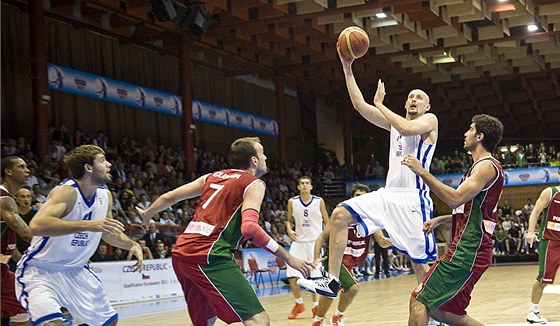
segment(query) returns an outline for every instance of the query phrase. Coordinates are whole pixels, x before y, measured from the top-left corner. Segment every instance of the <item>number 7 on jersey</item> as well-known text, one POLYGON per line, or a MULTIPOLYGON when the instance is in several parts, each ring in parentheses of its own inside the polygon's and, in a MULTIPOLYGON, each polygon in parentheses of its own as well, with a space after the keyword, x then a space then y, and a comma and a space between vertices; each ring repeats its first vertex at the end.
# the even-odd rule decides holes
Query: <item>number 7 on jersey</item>
POLYGON ((216 190, 215 191, 202 206, 202 209, 206 209, 207 207, 210 203, 215 197, 224 187, 224 185, 220 185, 212 183, 208 186, 211 188, 216 190))

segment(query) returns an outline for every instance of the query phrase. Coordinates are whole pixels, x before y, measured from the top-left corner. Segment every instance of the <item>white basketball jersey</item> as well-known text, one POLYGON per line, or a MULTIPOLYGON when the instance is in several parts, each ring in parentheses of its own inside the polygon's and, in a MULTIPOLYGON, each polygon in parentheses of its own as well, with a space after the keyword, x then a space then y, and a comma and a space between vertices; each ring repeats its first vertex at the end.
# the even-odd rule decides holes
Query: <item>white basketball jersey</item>
POLYGON ((323 220, 320 207, 321 198, 312 195, 311 201, 308 203, 303 202, 300 196, 296 196, 292 198, 292 213, 295 223, 296 241, 315 241, 318 236, 323 230, 323 220))
POLYGON ((386 182, 386 188, 398 188, 419 189, 429 191, 429 188, 422 179, 414 173, 406 166, 401 163, 405 155, 411 154, 419 160, 424 168, 429 171, 429 169, 435 148, 435 144, 429 144, 423 141, 420 135, 410 136, 404 136, 397 131, 394 127, 391 127, 389 162, 389 167, 386 182))
MULTIPOLYGON (((50 270, 61 270, 71 267, 83 267, 95 252, 102 236, 102 232, 94 232, 85 231, 59 236, 46 237, 34 236, 28 249, 18 265, 22 264, 28 264, 34 266, 43 267, 50 270)), ((109 205, 109 193, 107 189, 103 187, 99 187, 91 201, 84 197, 76 181, 71 179, 61 182, 60 186, 65 185, 73 187, 77 195, 76 202, 71 212, 64 217, 63 220, 70 221, 93 220, 107 217, 109 205)))

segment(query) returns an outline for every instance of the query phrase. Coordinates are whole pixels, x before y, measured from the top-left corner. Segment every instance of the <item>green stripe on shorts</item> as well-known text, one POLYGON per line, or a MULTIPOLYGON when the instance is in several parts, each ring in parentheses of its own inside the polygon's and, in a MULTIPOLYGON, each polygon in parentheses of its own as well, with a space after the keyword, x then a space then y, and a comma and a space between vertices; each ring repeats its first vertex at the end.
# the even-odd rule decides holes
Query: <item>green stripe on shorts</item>
POLYGON ((347 292, 354 285, 358 283, 352 276, 351 272, 343 265, 341 265, 340 273, 339 278, 341 283, 341 287, 347 292))
POLYGON ((230 259, 226 259, 210 264, 201 264, 200 266, 210 281, 228 302, 234 310, 243 320, 247 320, 255 315, 264 311, 264 310, 256 295, 254 290, 244 275, 235 261, 230 259))
MULTIPOLYGON (((548 239, 541 239, 539 243, 539 258, 538 260, 539 264, 539 268, 537 278, 537 282, 541 283, 544 276, 545 270, 545 265, 547 253, 548 249, 549 241, 548 239)), ((542 226, 541 229, 545 229, 542 226)))
POLYGON ((436 310, 444 303, 456 295, 472 274, 471 272, 454 264, 453 264, 444 258, 439 261, 439 263, 433 271, 425 284, 423 290, 417 295, 417 300, 421 302, 431 310, 436 310))

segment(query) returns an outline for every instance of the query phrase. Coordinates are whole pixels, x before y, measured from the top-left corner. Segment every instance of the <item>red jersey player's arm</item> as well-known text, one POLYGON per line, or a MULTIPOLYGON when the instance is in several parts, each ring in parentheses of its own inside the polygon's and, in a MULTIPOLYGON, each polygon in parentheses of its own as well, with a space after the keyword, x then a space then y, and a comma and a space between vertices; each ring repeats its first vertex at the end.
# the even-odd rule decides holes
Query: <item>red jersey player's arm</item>
POLYGON ((19 237, 28 242, 30 242, 32 237, 31 233, 27 224, 21 218, 19 214, 17 205, 14 199, 10 197, 7 196, 0 198, 1 218, 13 231, 17 233, 19 237))
POLYGON ((536 202, 534 207, 530 215, 527 231, 526 239, 527 243, 531 246, 536 239, 535 229, 537 224, 538 218, 543 211, 549 203, 552 197, 552 189, 549 187, 542 191, 539 197, 536 202))
POLYGON ((202 193, 205 182, 208 174, 206 174, 189 183, 188 183, 166 193, 157 198, 146 210, 136 207, 145 224, 147 224, 152 216, 180 201, 200 196, 202 193))

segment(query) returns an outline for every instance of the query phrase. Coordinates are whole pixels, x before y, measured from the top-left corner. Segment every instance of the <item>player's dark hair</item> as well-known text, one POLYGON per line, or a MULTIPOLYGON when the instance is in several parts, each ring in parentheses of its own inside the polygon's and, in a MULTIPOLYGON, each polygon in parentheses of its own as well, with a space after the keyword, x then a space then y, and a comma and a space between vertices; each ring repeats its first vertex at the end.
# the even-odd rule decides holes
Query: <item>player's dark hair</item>
POLYGON ((472 119, 472 123, 474 123, 477 133, 481 133, 484 134, 482 145, 486 150, 492 153, 501 140, 502 139, 503 131, 504 127, 500 120, 492 116, 485 114, 475 115, 472 119))
POLYGON ((301 181, 301 180, 305 179, 309 180, 310 184, 312 184, 312 180, 311 177, 307 176, 302 176, 297 179, 297 183, 295 184, 299 185, 301 181))
POLYGON ((7 175, 7 174, 6 170, 11 169, 16 165, 16 160, 21 158, 17 156, 9 156, 2 159, 0 165, 1 163, 1 178, 4 179, 7 175))
POLYGON ((105 153, 103 149, 95 145, 82 145, 73 149, 64 156, 63 162, 67 166, 70 173, 73 178, 79 179, 83 177, 85 173, 85 164, 93 165, 95 159, 98 154, 104 155, 105 153))

